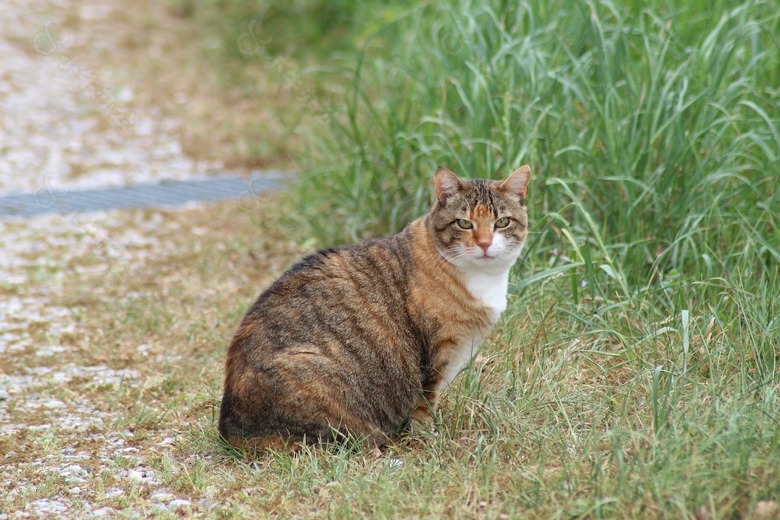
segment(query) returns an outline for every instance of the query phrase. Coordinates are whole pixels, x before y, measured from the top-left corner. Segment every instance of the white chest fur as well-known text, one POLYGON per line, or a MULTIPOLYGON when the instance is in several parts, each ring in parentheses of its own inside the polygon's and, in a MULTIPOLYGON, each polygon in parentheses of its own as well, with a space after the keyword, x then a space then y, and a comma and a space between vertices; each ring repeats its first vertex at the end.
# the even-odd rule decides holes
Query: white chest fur
MULTIPOLYGON (((505 270, 485 272, 471 272, 467 274, 464 281, 467 289, 472 296, 492 311, 491 320, 491 325, 495 324, 506 308, 509 268, 505 270)), ((464 338, 462 343, 456 347, 456 351, 450 360, 443 374, 443 387, 448 386, 457 375, 477 352, 484 338, 481 334, 476 334, 471 338, 464 338)))
POLYGON ((470 294, 493 312, 491 319, 493 325, 506 308, 506 302, 508 283, 509 269, 504 270, 490 271, 483 272, 479 271, 467 273, 465 279, 465 285, 470 294))

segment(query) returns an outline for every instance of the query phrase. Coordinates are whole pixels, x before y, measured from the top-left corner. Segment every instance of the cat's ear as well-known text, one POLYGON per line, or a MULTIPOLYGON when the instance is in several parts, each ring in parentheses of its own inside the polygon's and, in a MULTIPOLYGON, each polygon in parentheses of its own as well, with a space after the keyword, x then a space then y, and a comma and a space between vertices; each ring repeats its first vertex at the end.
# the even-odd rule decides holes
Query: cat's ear
POLYGON ((529 165, 524 165, 514 171, 510 176, 500 183, 499 189, 511 197, 522 203, 528 195, 528 188, 531 172, 529 165))
POLYGON ((436 197, 439 202, 443 204, 446 202, 446 199, 456 194, 461 190, 463 183, 453 172, 446 168, 439 166, 434 176, 434 181, 436 192, 436 197))

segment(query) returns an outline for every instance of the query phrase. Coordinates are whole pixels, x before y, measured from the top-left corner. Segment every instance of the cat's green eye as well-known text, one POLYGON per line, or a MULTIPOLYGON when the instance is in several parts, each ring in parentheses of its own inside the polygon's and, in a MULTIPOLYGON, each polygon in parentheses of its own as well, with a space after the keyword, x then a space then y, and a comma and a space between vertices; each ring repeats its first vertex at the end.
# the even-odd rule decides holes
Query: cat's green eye
POLYGON ((462 229, 466 230, 471 229, 473 228, 473 224, 469 221, 464 219, 458 219, 456 222, 458 226, 462 229))
POLYGON ((503 228, 507 227, 510 223, 510 218, 506 217, 502 217, 495 222, 495 228, 503 228))

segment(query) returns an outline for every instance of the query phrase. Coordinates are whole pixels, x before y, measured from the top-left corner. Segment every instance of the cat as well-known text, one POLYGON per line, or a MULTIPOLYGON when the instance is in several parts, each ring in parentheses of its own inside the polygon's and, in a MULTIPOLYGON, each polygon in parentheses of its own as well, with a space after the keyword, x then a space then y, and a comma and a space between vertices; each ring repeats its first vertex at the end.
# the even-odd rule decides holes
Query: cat
POLYGON ((258 297, 243 319, 227 352, 225 384, 219 419, 219 434, 236 448, 281 448, 353 438, 380 447, 409 425, 428 421, 441 393, 468 362, 505 309, 509 271, 520 254, 528 231, 526 200, 531 170, 526 164, 501 181, 462 180, 450 170, 439 166, 434 176, 436 199, 431 211, 395 235, 318 252, 295 264, 258 297))

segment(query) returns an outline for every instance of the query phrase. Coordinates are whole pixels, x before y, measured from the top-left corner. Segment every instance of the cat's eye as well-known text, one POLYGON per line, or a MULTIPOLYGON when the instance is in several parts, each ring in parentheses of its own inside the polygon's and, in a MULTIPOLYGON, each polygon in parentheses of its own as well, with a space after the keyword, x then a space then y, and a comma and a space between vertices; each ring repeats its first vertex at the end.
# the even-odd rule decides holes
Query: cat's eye
POLYGON ((464 219, 458 219, 456 222, 458 226, 462 229, 466 230, 471 229, 473 228, 473 224, 469 221, 464 219))
POLYGON ((502 217, 495 222, 495 228, 503 228, 507 227, 510 223, 510 218, 506 217, 502 217))

